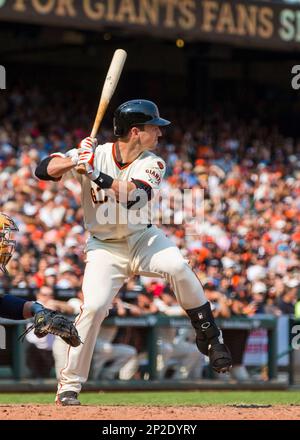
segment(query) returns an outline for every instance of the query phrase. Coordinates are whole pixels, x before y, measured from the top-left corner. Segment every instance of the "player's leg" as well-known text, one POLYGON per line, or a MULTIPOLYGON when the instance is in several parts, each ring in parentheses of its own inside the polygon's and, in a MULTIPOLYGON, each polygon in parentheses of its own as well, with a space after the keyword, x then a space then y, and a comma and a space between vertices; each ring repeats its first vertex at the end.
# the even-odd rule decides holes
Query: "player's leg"
POLYGON ((174 291, 179 303, 187 313, 196 332, 196 343, 198 348, 203 354, 208 355, 213 369, 218 372, 225 372, 230 368, 232 362, 230 353, 223 341, 222 334, 215 322, 210 305, 206 298, 201 284, 198 278, 189 265, 187 260, 184 259, 179 250, 165 235, 160 229, 152 226, 143 235, 140 239, 135 242, 132 248, 132 270, 140 274, 147 276, 159 276, 167 279, 174 291))
MULTIPOLYGON (((84 305, 81 308, 81 312, 76 321, 76 327, 83 343, 78 347, 75 348, 71 347, 68 353, 65 367, 62 371, 58 392, 59 395, 66 392, 79 393, 82 385, 87 379, 89 372, 93 352, 102 321, 107 315, 110 304, 128 276, 128 259, 107 249, 99 248, 88 252, 87 255, 83 284, 84 305)), ((79 404, 79 402, 69 403, 67 401, 63 404, 79 404)), ((57 402, 61 400, 58 397, 57 402)))
POLYGON ((61 338, 56 336, 52 347, 52 351, 54 359, 56 376, 57 380, 59 380, 61 372, 65 365, 68 348, 68 346, 61 338))

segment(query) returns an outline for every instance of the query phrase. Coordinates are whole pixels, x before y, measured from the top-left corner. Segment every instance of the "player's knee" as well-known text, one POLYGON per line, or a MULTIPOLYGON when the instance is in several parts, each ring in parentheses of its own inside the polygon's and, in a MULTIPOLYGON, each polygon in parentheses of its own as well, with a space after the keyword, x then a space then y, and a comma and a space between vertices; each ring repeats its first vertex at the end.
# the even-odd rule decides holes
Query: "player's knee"
POLYGON ((179 258, 177 258, 172 261, 169 262, 170 265, 168 271, 169 276, 176 279, 181 279, 185 278, 187 274, 190 269, 187 262, 183 259, 179 258))

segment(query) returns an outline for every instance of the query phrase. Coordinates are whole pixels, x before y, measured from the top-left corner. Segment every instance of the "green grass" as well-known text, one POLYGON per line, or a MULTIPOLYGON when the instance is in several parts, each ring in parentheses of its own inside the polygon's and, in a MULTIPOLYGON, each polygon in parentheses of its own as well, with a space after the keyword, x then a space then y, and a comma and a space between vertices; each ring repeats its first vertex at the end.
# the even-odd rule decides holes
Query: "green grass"
MULTIPOLYGON (((225 405, 242 404, 269 404, 273 405, 277 404, 286 405, 292 404, 296 405, 300 405, 300 392, 296 391, 222 391, 189 391, 185 392, 181 391, 175 392, 171 391, 167 392, 154 391, 156 392, 110 392, 88 393, 81 393, 80 398, 82 404, 101 405, 130 405, 135 406, 144 405, 167 406, 225 405)), ((0 394, 0 404, 41 404, 54 403, 54 393, 39 393, 31 394, 27 393, 19 394, 10 393, 8 394, 0 394)))

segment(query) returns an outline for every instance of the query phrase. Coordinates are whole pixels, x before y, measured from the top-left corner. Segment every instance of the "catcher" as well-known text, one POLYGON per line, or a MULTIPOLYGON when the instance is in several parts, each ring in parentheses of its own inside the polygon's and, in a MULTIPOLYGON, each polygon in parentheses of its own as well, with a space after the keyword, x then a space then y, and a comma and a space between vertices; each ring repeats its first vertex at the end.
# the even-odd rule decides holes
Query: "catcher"
MULTIPOLYGON (((81 341, 77 331, 72 322, 68 320, 63 316, 54 311, 45 308, 37 302, 27 301, 21 298, 12 295, 0 293, 0 317, 8 319, 19 320, 28 319, 34 316, 34 322, 26 331, 23 336, 33 329, 36 336, 41 338, 50 333, 59 336, 68 344, 74 347, 80 346, 81 341)), ((18 228, 14 221, 6 214, 0 213, 0 268, 4 274, 8 274, 6 267, 11 258, 16 246, 16 241, 11 239, 11 235, 14 231, 18 231, 18 228)))

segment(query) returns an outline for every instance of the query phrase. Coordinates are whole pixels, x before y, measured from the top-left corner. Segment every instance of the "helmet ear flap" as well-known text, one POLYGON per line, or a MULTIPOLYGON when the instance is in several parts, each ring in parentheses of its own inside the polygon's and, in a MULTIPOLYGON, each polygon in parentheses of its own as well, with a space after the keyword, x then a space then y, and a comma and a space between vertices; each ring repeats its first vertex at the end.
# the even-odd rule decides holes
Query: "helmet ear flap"
POLYGON ((113 120, 113 125, 114 135, 118 137, 123 137, 126 133, 125 127, 122 127, 121 120, 117 121, 116 115, 113 120))

